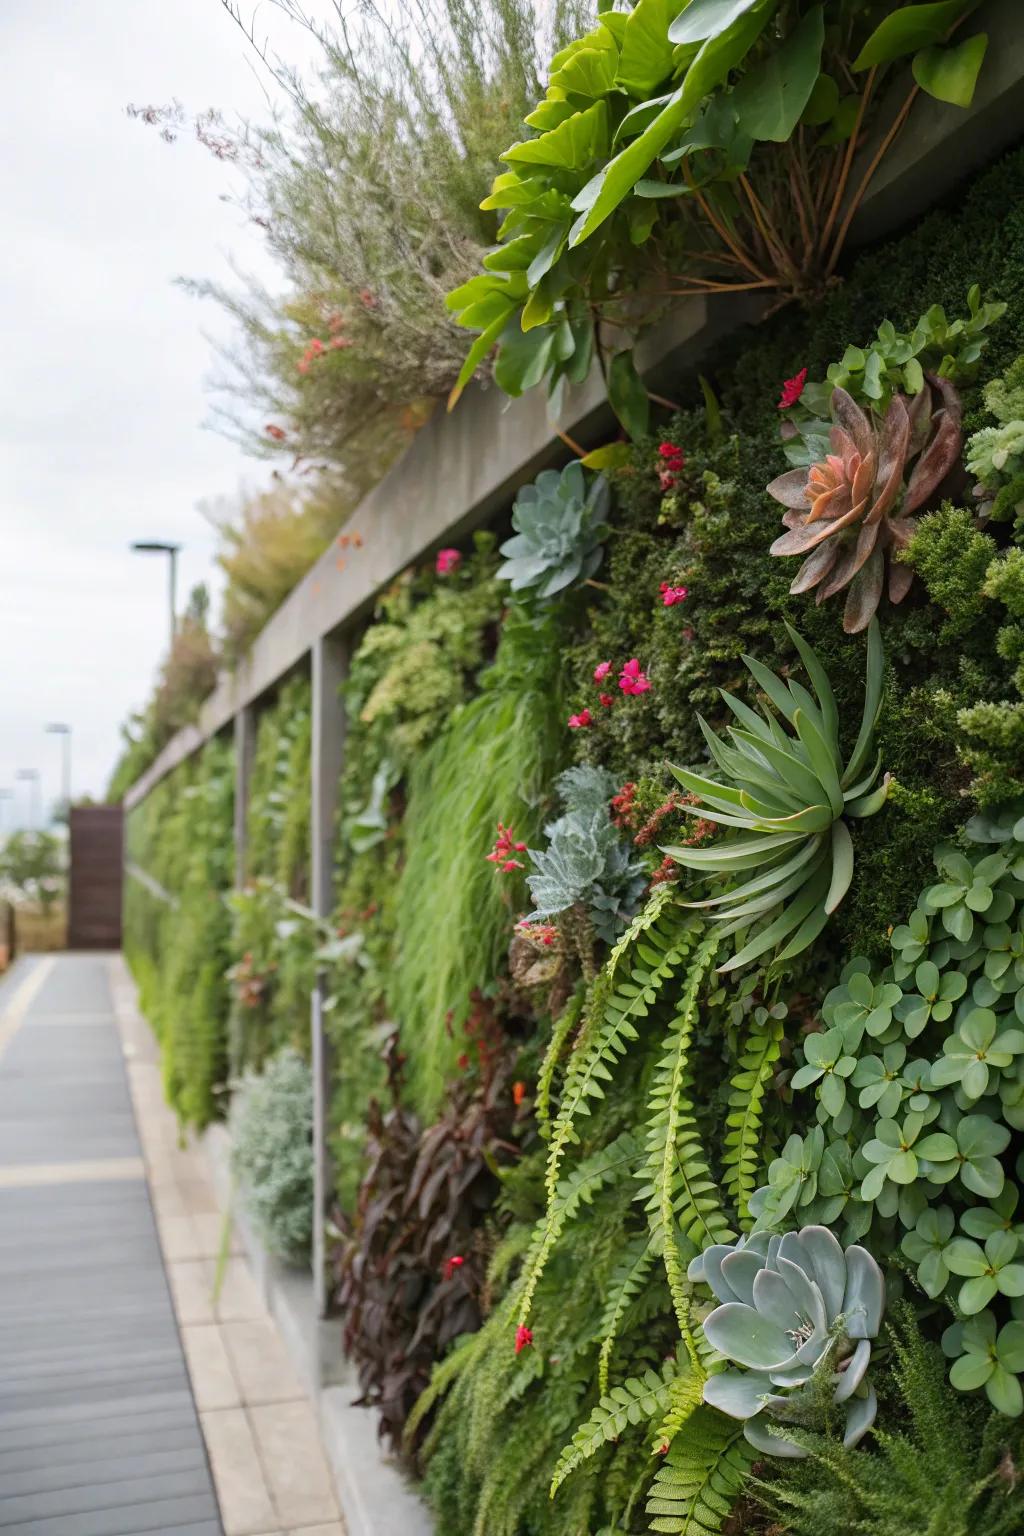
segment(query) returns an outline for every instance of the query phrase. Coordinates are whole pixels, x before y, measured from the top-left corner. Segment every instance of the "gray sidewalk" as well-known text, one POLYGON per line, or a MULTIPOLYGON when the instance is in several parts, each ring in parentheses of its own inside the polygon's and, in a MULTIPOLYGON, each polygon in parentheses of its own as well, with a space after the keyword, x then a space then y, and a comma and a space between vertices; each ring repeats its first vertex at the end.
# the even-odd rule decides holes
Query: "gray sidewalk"
POLYGON ((221 1536, 222 1525, 168 1286, 129 1095, 105 956, 63 955, 20 962, 0 990, 0 1530, 7 1536, 221 1536))

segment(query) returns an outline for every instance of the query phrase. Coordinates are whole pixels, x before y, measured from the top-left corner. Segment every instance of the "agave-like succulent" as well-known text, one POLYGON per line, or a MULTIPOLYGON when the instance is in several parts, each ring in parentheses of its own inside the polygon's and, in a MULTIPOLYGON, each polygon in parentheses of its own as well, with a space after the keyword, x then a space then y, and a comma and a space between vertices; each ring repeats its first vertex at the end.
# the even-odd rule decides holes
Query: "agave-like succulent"
POLYGON ((689 1265, 689 1279, 706 1283, 721 1304, 703 1320, 704 1337, 719 1354, 743 1368, 710 1375, 703 1387, 703 1401, 734 1418, 744 1420, 744 1436, 759 1451, 797 1459, 807 1454, 803 1446, 769 1432, 769 1422, 819 1430, 831 1404, 845 1410, 844 1445, 855 1446, 873 1423, 877 1408, 876 1394, 865 1378, 885 1306, 884 1280, 876 1260, 859 1244, 843 1249, 828 1227, 813 1225, 781 1236, 760 1231, 731 1245, 711 1245, 689 1265))
POLYGON ((962 443, 961 404, 957 390, 949 380, 929 373, 921 390, 913 397, 894 394, 881 421, 865 412, 844 388, 831 393, 831 452, 822 461, 784 473, 769 484, 768 493, 787 508, 783 521, 788 530, 771 544, 772 555, 806 557, 790 588, 793 594, 815 589, 817 602, 848 588, 843 627, 850 634, 865 628, 877 610, 886 578, 890 602, 899 603, 909 590, 914 574, 911 567, 894 561, 892 555, 907 546, 918 525, 913 514, 926 505, 958 460, 962 443))
POLYGON ((727 935, 763 920, 765 926, 719 969, 728 972, 778 946, 777 960, 791 959, 815 939, 846 894, 852 879, 854 858, 847 818, 862 818, 878 812, 888 795, 888 775, 876 787, 882 755, 872 762, 873 736, 882 697, 883 654, 877 619, 868 631, 864 711, 856 744, 845 768, 839 750, 838 711, 829 680, 811 646, 789 625, 785 626, 803 661, 814 693, 792 680, 785 682, 756 659, 743 657, 747 667, 782 719, 766 708, 761 715, 723 690, 722 697, 739 724, 729 728, 731 746, 714 734, 700 716, 699 723, 722 778, 716 781, 673 766, 674 777, 702 803, 679 807, 683 812, 736 830, 705 848, 668 846, 662 850, 676 862, 707 875, 741 875, 747 877, 722 894, 692 904, 728 925, 727 935))
POLYGON ((602 475, 593 480, 588 489, 585 472, 579 461, 573 461, 561 471, 544 470, 533 484, 521 488, 516 498, 511 521, 516 534, 500 546, 500 553, 506 557, 497 577, 510 582, 513 590, 526 592, 540 600, 550 599, 576 581, 591 577, 600 565, 603 555, 602 542, 609 532, 605 520, 610 496, 608 484, 602 475))

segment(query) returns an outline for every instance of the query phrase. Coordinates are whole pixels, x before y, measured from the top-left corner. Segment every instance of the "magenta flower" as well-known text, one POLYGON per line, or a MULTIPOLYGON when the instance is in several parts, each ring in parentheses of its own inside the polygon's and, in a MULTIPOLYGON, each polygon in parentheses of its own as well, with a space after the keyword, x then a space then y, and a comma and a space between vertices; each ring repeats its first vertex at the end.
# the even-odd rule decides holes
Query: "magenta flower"
POLYGON ((595 668, 593 674, 594 681, 599 683, 605 679, 612 669, 612 663, 609 661, 601 661, 595 668))
POLYGON ((779 410, 789 409, 798 402, 803 392, 807 377, 807 368, 805 367, 792 377, 784 381, 778 406, 779 410))
POLYGON ((650 690, 651 685, 650 681, 642 669, 638 660, 634 658, 624 664, 618 679, 620 690, 629 695, 638 695, 650 690))
POLYGON ((594 723, 590 712, 588 708, 584 708, 581 712, 569 716, 568 725, 570 729, 577 729, 589 727, 594 723))
POLYGON ((660 585, 660 591, 662 595, 662 600, 665 607, 672 607, 685 600, 688 595, 688 589, 684 586, 675 586, 663 581, 660 585))
POLYGON ((462 559, 461 553, 455 548, 446 548, 439 551, 436 558, 435 568, 438 575, 447 575, 457 569, 462 559))
POLYGON ((515 1350, 516 1356, 533 1343, 533 1334, 531 1330, 520 1324, 517 1328, 515 1340, 515 1350))

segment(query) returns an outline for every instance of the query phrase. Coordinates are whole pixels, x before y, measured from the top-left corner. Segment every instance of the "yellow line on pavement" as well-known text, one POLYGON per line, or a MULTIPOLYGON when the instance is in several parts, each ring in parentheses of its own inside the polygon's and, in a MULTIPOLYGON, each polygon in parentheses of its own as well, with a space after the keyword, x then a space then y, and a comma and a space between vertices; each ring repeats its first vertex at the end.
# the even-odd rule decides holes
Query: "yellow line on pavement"
POLYGON ((51 956, 38 961, 28 975, 14 993, 10 1001, 0 1016, 0 1059, 22 1023, 31 1004, 53 967, 55 959, 51 956))
POLYGON ((139 1156, 68 1163, 12 1165, 0 1166, 0 1189, 29 1187, 45 1185, 87 1182, 113 1182, 145 1179, 144 1162, 139 1156))

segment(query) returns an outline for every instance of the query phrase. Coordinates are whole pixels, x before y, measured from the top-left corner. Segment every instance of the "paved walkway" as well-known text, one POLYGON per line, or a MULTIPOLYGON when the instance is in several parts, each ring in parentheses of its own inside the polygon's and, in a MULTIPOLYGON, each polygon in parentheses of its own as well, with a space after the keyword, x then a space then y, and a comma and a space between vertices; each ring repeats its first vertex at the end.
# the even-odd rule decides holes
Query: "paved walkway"
POLYGON ((0 1532, 8 1536, 218 1536, 223 1530, 170 1296, 137 1137, 113 1010, 107 957, 65 955, 21 962, 0 989, 0 1532))

